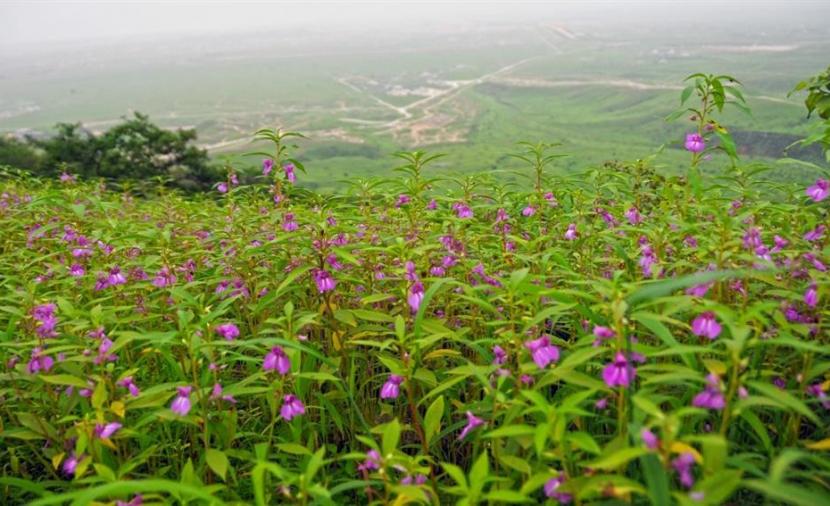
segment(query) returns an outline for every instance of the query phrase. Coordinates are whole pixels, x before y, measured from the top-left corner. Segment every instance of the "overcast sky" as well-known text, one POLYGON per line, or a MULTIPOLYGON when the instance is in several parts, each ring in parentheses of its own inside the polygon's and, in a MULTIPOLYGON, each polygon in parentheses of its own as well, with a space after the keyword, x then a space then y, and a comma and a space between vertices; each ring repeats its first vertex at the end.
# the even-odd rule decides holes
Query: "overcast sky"
POLYGON ((304 27, 365 30, 381 28, 392 29, 399 24, 424 27, 436 23, 538 20, 542 17, 569 20, 621 21, 635 19, 645 23, 652 21, 681 22, 686 19, 698 22, 704 17, 717 14, 735 22, 738 30, 747 17, 773 19, 803 16, 806 11, 825 10, 830 16, 830 0, 733 0, 729 1, 701 0, 605 0, 522 2, 515 1, 465 2, 384 0, 375 2, 335 1, 273 2, 186 1, 180 0, 139 1, 117 0, 83 1, 0 0, 0 44, 7 53, 32 46, 65 41, 120 41, 162 35, 190 35, 206 33, 270 30, 289 30, 304 27))

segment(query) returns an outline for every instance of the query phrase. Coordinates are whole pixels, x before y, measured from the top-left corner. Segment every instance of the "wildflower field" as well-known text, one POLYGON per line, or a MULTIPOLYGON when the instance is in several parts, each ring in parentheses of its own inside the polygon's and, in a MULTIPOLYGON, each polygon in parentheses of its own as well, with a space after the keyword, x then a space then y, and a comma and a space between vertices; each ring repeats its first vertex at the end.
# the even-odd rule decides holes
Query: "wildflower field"
POLYGON ((186 198, 166 191, 140 196, 66 174, 57 182, 5 176, 0 201, 0 503, 5 504, 600 504, 830 504, 830 322, 830 238, 827 176, 808 186, 766 181, 766 167, 738 162, 728 129, 716 121, 723 107, 744 107, 740 89, 732 78, 695 75, 681 98, 692 126, 683 143, 692 161, 679 177, 655 171, 649 159, 611 164, 564 176, 554 171, 562 146, 522 143, 517 158, 528 165, 526 187, 500 185, 498 173, 440 182, 429 171, 436 154, 400 153, 399 177, 355 182, 347 193, 323 197, 293 185, 307 168, 291 158, 292 133, 264 129, 256 135, 267 142, 260 185, 239 186, 233 168, 213 194, 186 198))

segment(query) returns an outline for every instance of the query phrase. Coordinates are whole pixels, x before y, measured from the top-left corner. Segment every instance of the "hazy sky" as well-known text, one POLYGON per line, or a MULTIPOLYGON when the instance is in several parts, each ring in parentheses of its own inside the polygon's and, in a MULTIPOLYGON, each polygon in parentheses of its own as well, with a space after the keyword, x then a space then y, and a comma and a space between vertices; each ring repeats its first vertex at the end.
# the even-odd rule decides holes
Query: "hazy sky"
POLYGON ((830 0, 733 0, 729 1, 701 0, 550 0, 539 2, 497 1, 419 1, 387 0, 371 2, 363 1, 248 2, 164 0, 152 1, 108 0, 88 1, 0 0, 0 54, 56 42, 75 41, 129 41, 161 35, 185 35, 265 30, 288 30, 300 28, 367 30, 400 26, 425 27, 435 24, 512 21, 538 21, 541 17, 552 18, 620 22, 627 19, 636 22, 696 22, 715 13, 736 23, 737 30, 747 18, 776 19, 780 16, 797 16, 807 10, 821 9, 830 6, 830 0))

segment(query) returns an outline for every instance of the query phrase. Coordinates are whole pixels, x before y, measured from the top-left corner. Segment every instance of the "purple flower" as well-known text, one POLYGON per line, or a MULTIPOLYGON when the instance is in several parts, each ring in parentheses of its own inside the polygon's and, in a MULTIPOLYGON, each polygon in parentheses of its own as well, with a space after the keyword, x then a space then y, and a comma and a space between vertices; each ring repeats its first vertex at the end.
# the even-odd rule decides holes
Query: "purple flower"
POLYGON ((238 337, 240 334, 239 328, 235 324, 231 323, 225 323, 219 325, 215 328, 215 332, 222 337, 229 341, 231 341, 238 337))
POLYGON ((576 229, 576 224, 570 223, 572 224, 569 224, 567 229, 563 237, 567 240, 575 240, 578 236, 579 235, 576 229))
POLYGON ((77 264, 72 264, 69 269, 69 274, 74 277, 79 277, 84 276, 85 272, 85 270, 83 266, 79 264, 75 263, 77 264))
POLYGON ((106 279, 108 286, 114 286, 126 284, 127 280, 125 276, 121 272, 120 267, 116 266, 110 270, 109 274, 106 279))
POLYGON ((603 370, 602 376, 605 383, 610 387, 628 387, 630 383, 636 375, 636 371, 634 367, 630 365, 623 353, 617 351, 614 361, 607 365, 603 370))
POLYGON ((626 219, 628 220, 631 225, 636 225, 641 224, 643 220, 641 215, 636 207, 631 207, 625 214, 626 219))
POLYGON ((530 217, 534 215, 536 211, 535 207, 531 206, 533 205, 527 205, 522 211, 522 215, 526 217, 530 217))
POLYGON ((376 470, 380 469, 382 459, 380 454, 377 450, 371 449, 366 454, 366 460, 362 464, 358 465, 358 471, 369 471, 376 470))
POLYGON ((301 401, 295 396, 291 394, 288 394, 283 397, 283 403, 280 409, 280 414, 285 420, 289 421, 293 419, 294 417, 305 414, 305 407, 301 401))
POLYGON ((815 229, 811 230, 804 234, 803 239, 809 242, 814 242, 820 240, 823 236, 826 229, 826 225, 818 225, 815 229))
POLYGON ((96 424, 94 431, 96 436, 99 438, 104 439, 110 438, 113 435, 122 427, 122 424, 115 422, 105 424, 96 424))
POLYGON ((76 180, 76 176, 68 173, 64 171, 60 176, 60 181, 63 183, 74 183, 76 180))
POLYGON ((695 463, 695 459, 692 453, 687 452, 681 454, 672 461, 672 466, 678 474, 681 484, 686 488, 691 488, 694 484, 694 478, 692 473, 692 469, 695 463))
POLYGON ((420 281, 416 281, 410 288, 408 294, 407 301, 413 314, 417 312, 424 298, 424 285, 420 281))
POLYGON ((457 202, 452 205, 453 212, 454 210, 458 218, 462 219, 473 218, 473 212, 471 208, 466 204, 462 202, 457 202))
POLYGON ((44 355, 42 349, 39 347, 35 347, 32 351, 30 360, 27 365, 27 372, 31 374, 35 374, 39 372, 49 372, 54 364, 54 359, 48 355, 44 355))
POLYGON ((393 399, 397 398, 400 392, 400 386, 404 380, 404 377, 397 375, 393 374, 389 376, 389 377, 382 387, 380 391, 380 399, 393 399))
POLYGON ((281 375, 285 375, 290 371, 291 367, 290 360, 282 348, 278 346, 276 346, 266 355, 263 361, 263 369, 266 371, 276 371, 281 375))
POLYGON ((228 192, 228 185, 226 182, 222 182, 217 185, 217 190, 218 192, 223 194, 228 192))
POLYGON ((410 203, 412 198, 405 194, 400 194, 395 205, 396 208, 399 208, 410 203))
POLYGON ((713 410, 720 410, 724 408, 725 404, 725 399, 720 389, 720 382, 716 375, 710 374, 707 378, 707 384, 704 390, 696 395, 691 404, 696 407, 713 410))
POLYGON ((592 346, 599 346, 603 341, 614 338, 616 336, 616 332, 612 329, 608 327, 597 325, 595 325, 593 329, 593 333, 596 338, 592 346))
POLYGON ((695 318, 692 322, 692 332, 696 335, 706 337, 711 340, 717 338, 720 334, 722 329, 720 324, 717 321, 713 312, 704 312, 695 318))
POLYGON ((427 482, 427 478, 424 474, 419 474, 415 476, 409 475, 404 476, 400 481, 400 485, 422 485, 427 482))
POLYGON ((501 365, 505 363, 507 359, 507 354, 503 348, 499 345, 495 345, 492 349, 494 355, 493 364, 496 365, 501 365))
POLYGON ((267 158, 263 160, 262 167, 262 173, 264 176, 268 176, 271 172, 273 168, 273 160, 269 158, 267 158))
POLYGON ((324 293, 328 291, 334 290, 336 286, 336 282, 329 272, 322 270, 316 270, 313 275, 314 280, 318 289, 319 293, 324 293))
POLYGON ((464 439, 471 431, 480 426, 485 424, 484 420, 475 416, 471 411, 467 411, 466 414, 467 419, 467 423, 462 430, 458 438, 460 440, 464 439))
POLYGON ((132 376, 127 376, 118 382, 118 385, 127 388, 130 393, 133 397, 137 397, 140 393, 139 389, 134 382, 132 376))
POLYGON ((193 388, 189 386, 185 386, 183 387, 177 387, 177 394, 170 407, 171 411, 180 416, 184 416, 188 414, 191 408, 191 402, 189 396, 193 388))
POLYGON ((539 368, 542 369, 546 368, 551 363, 556 363, 559 359, 560 353, 558 347, 550 344, 550 338, 545 335, 535 340, 532 340, 525 343, 525 347, 529 350, 534 361, 539 368))
POLYGON ((291 183, 296 183, 295 167, 293 164, 289 163, 283 166, 283 167, 287 181, 291 183))
POLYGON ((806 195, 810 198, 815 202, 819 202, 825 199, 830 193, 830 181, 823 179, 818 179, 815 184, 811 186, 806 189, 806 195))
POLYGON ((143 502, 143 496, 140 494, 136 494, 130 501, 126 502, 120 500, 116 501, 116 506, 142 506, 143 502))
POLYGON ((219 383, 215 383, 212 389, 210 398, 214 400, 219 400, 219 399, 223 400, 232 404, 236 404, 236 399, 231 395, 223 395, 223 386, 219 383))
POLYGON ((699 153, 705 150, 705 143, 703 138, 700 134, 696 133, 690 133, 686 134, 685 145, 685 149, 693 153, 699 153))
POLYGON ((163 266, 159 271, 154 279, 152 283, 154 287, 162 288, 174 285, 177 280, 177 276, 171 271, 169 267, 163 266))
POLYGON ((814 283, 809 286, 808 290, 804 293, 804 303, 808 306, 812 308, 816 307, 818 302, 818 298, 817 289, 815 283, 814 283))
POLYGON ((84 456, 79 457, 74 454, 74 451, 64 462, 62 468, 63 472, 68 476, 74 476, 77 466, 79 462, 84 456))
POLYGON ((652 431, 647 428, 642 428, 640 435, 642 440, 648 449, 652 450, 656 450, 659 446, 659 439, 652 431))
POLYGON ((426 209, 430 210, 434 210, 437 209, 437 202, 435 199, 431 199, 429 203, 427 204, 426 209))
POLYGON ((562 504, 569 504, 573 498, 571 494, 559 491, 562 484, 566 482, 566 478, 564 474, 559 474, 558 476, 550 479, 544 484, 544 492, 546 497, 553 499, 562 504))
POLYGON ((32 310, 32 316, 36 321, 36 333, 43 338, 57 337, 57 333, 55 330, 57 324, 57 320, 55 313, 57 306, 51 303, 35 306, 32 310))

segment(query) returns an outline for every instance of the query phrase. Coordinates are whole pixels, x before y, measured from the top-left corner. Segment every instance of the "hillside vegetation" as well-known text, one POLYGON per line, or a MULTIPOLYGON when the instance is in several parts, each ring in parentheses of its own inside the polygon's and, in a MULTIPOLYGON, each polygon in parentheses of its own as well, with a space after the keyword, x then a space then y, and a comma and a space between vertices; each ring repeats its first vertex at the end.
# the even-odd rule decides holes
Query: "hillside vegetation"
MULTIPOLYGON (((830 216, 827 168, 801 161, 818 177, 805 184, 767 179, 769 165, 742 163, 725 113, 746 108, 740 84, 730 76, 694 75, 687 80, 675 118, 682 127, 685 164, 681 174, 656 170, 650 158, 560 173, 564 147, 546 143, 520 143, 510 158, 521 173, 496 172, 436 180, 433 170, 443 157, 419 151, 398 153, 398 178, 354 179, 345 192, 325 196, 297 186, 315 166, 301 164, 292 143, 301 135, 276 129, 259 130, 262 184, 243 184, 232 165, 210 193, 186 196, 162 186, 137 194, 71 173, 41 180, 6 169, 0 200, 0 503, 15 504, 587 504, 830 504, 830 276, 830 216)), ((799 84, 817 130, 807 141, 827 154, 830 111, 830 72, 799 84)))

